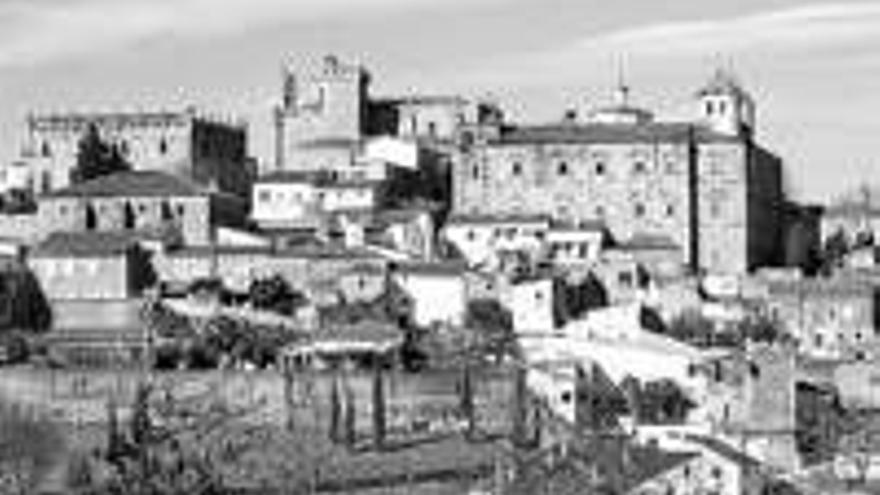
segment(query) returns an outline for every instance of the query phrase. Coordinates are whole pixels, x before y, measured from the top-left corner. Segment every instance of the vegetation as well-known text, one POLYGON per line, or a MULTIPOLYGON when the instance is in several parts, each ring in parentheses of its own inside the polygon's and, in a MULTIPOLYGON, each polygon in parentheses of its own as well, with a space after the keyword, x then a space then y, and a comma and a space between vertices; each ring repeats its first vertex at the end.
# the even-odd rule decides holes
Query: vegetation
POLYGON ((586 277, 575 283, 560 279, 554 279, 554 318, 558 326, 567 321, 581 317, 590 310, 608 306, 608 294, 606 288, 591 271, 586 277))
POLYGON ((728 347, 741 348, 745 346, 746 342, 756 342, 771 343, 783 340, 787 337, 779 328, 778 323, 764 316, 750 316, 740 320, 735 326, 722 329, 717 329, 714 322, 696 311, 687 311, 672 319, 665 331, 667 335, 683 342, 699 347, 728 347))
POLYGON ((0 400, 0 493, 32 493, 36 485, 55 463, 55 456, 63 444, 63 439, 56 425, 30 408, 0 400))
POLYGON ((825 242, 822 249, 821 264, 821 272, 826 276, 831 274, 834 269, 842 265, 844 258, 851 252, 851 247, 848 241, 845 233, 841 227, 835 233, 828 237, 825 242))
POLYGON ((76 183, 87 181, 106 175, 130 170, 131 166, 124 157, 122 152, 117 145, 107 143, 101 138, 99 130, 95 124, 90 124, 78 144, 78 149, 76 166, 71 171, 71 182, 76 183))
POLYGON ((465 325, 475 336, 476 346, 484 353, 493 355, 498 363, 502 362, 505 356, 514 356, 518 355, 515 336, 513 332, 513 321, 511 313, 496 300, 488 299, 477 299, 469 302, 466 309, 465 325))
POLYGON ((254 308, 271 311, 279 314, 288 316, 294 314, 295 310, 304 304, 306 299, 303 294, 293 290, 288 281, 279 275, 275 275, 271 277, 254 280, 251 284, 249 290, 249 299, 254 308))
POLYGON ((665 379, 647 382, 643 384, 631 376, 627 376, 620 385, 626 397, 629 407, 630 413, 634 415, 639 422, 650 424, 674 424, 683 422, 686 418, 688 411, 696 406, 673 380, 665 379))

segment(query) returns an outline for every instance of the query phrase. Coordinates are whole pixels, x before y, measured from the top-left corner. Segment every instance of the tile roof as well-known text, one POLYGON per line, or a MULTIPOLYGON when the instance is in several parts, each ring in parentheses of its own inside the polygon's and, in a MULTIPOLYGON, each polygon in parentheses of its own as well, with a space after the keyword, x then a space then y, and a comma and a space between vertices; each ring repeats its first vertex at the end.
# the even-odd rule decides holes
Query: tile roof
POLYGON ((668 236, 660 234, 640 233, 635 233, 628 239, 619 244, 618 249, 629 250, 677 250, 681 247, 668 236))
POLYGON ((690 434, 685 434, 686 440, 709 450, 732 462, 742 466, 752 468, 761 466, 760 461, 745 453, 716 438, 702 435, 690 434))
POLYGON ((511 224, 534 223, 550 224, 551 220, 550 216, 546 215, 528 215, 524 214, 496 215, 472 214, 461 214, 454 214, 448 219, 447 224, 511 224))
POLYGON ((444 262, 404 263, 397 265, 396 271, 402 273, 414 275, 445 277, 457 277, 462 276, 468 271, 466 263, 454 261, 448 261, 444 262))
POLYGON ((699 142, 740 142, 741 138, 719 134, 703 127, 688 123, 668 122, 651 122, 639 124, 622 124, 600 123, 509 126, 502 129, 499 136, 489 144, 505 145, 553 143, 554 144, 616 144, 620 143, 661 142, 688 143, 695 140, 699 142))
POLYGON ((209 190, 180 177, 156 171, 129 171, 115 173, 90 180, 50 193, 48 197, 164 197, 203 196, 209 194, 209 190))
POLYGON ((112 231, 113 232, 56 232, 51 234, 34 248, 30 256, 35 258, 48 257, 82 257, 91 258, 115 256, 126 252, 137 244, 138 239, 137 233, 112 231))

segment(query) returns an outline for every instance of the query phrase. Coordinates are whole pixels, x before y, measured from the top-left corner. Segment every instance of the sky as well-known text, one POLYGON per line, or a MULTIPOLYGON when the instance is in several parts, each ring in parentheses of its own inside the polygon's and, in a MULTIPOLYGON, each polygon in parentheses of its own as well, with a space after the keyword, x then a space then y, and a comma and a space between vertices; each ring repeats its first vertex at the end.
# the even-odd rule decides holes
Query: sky
POLYGON ((880 166, 875 159, 880 123, 880 1, 874 0, 235 0, 0 0, 0 160, 11 160, 18 154, 27 112, 101 110, 176 109, 193 103, 211 113, 239 116, 249 122, 251 153, 263 162, 272 160, 271 108, 280 98, 282 67, 317 60, 329 53, 364 64, 373 75, 373 95, 452 94, 496 99, 513 121, 544 122, 560 118, 565 109, 607 103, 621 73, 632 90, 632 100, 665 118, 682 120, 697 113, 693 94, 718 66, 732 69, 758 102, 758 140, 786 160, 786 187, 796 200, 824 201, 863 182, 873 183, 880 166))

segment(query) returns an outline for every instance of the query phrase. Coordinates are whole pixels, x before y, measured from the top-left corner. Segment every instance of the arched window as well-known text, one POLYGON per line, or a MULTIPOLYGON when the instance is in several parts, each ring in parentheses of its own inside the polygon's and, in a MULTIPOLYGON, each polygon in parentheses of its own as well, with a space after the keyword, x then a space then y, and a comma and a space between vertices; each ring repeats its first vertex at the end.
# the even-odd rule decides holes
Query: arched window
POLYGON ((159 151, 161 155, 165 155, 168 151, 168 145, 167 141, 164 137, 160 139, 159 144, 159 151))
POLYGON ((563 176, 567 175, 568 173, 568 164, 564 161, 559 163, 557 167, 557 171, 558 175, 563 176))
POLYGON ((43 157, 49 157, 52 155, 52 151, 50 146, 48 142, 44 141, 42 144, 41 149, 41 153, 43 157))
POLYGON ((514 162, 512 166, 512 174, 515 176, 520 176, 522 173, 522 167, 521 163, 517 162, 514 162))
POLYGON ((714 105, 713 101, 709 100, 705 102, 706 111, 707 115, 712 115, 714 112, 714 105))

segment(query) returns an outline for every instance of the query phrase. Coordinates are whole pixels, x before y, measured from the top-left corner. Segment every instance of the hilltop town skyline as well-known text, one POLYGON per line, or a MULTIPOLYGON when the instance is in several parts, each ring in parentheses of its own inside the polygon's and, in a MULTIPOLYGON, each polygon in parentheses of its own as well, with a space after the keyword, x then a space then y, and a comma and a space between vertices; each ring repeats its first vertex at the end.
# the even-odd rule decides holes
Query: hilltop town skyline
POLYGON ((759 102, 759 140, 773 144, 788 165, 791 195, 809 201, 825 201, 870 179, 874 171, 872 138, 880 129, 869 109, 877 97, 871 90, 880 8, 870 2, 737 1, 733 3, 681 1, 663 8, 623 3, 601 9, 567 0, 544 2, 490 0, 436 4, 431 2, 298 2, 295 7, 276 1, 211 3, 210 16, 200 16, 207 4, 200 0, 180 4, 131 2, 121 6, 86 0, 73 3, 35 2, 0 7, 0 24, 11 23, 0 43, 0 106, 2 110, 0 158, 15 159, 24 117, 28 111, 199 106, 235 114, 250 122, 251 153, 264 162, 272 162, 271 107, 278 100, 280 65, 333 53, 360 61, 372 71, 377 94, 420 93, 494 95, 514 120, 555 121, 568 106, 594 106, 609 102, 621 70, 637 103, 671 119, 691 116, 692 93, 718 65, 731 66, 759 102), (114 29, 95 30, 90 27, 111 18, 118 20, 114 29), (376 29, 391 24, 400 29, 376 29), (828 73, 847 74, 837 79, 828 73))

